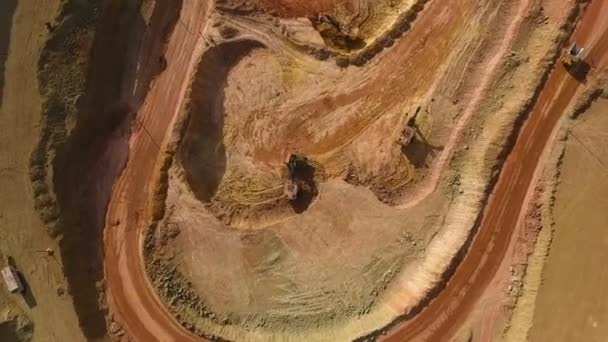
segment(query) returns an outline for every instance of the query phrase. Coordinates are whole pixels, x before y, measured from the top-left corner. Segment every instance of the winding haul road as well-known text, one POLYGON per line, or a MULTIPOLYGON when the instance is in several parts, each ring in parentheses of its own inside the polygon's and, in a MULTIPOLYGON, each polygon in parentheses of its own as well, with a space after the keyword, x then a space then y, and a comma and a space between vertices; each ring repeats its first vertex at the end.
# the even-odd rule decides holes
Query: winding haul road
MULTIPOLYGON (((206 1, 184 0, 181 18, 167 47, 168 68, 153 83, 146 101, 138 114, 138 119, 146 127, 145 131, 134 132, 129 143, 129 161, 114 189, 108 210, 104 240, 107 298, 115 320, 121 324, 131 338, 136 341, 197 341, 201 339, 187 331, 172 317, 156 294, 147 277, 142 256, 143 239, 151 212, 150 200, 162 155, 156 144, 165 145, 169 127, 182 107, 188 83, 187 78, 196 66, 196 58, 205 47, 200 35, 207 22, 206 1)), ((422 312, 413 319, 395 327, 384 338, 390 341, 407 341, 417 339, 441 340, 451 336, 467 316, 473 305, 485 289, 505 254, 525 197, 541 154, 565 109, 582 86, 560 66, 551 75, 501 172, 499 180, 484 212, 482 223, 469 251, 444 289, 422 312)), ((574 37, 589 49, 588 58, 601 66, 608 61, 603 57, 608 49, 608 21, 600 19, 608 15, 608 1, 595 0, 589 6, 574 37)))
POLYGON ((130 337, 135 341, 199 341, 200 339, 183 328, 167 310, 156 294, 147 277, 141 249, 148 220, 151 214, 150 199, 154 192, 152 188, 162 155, 157 142, 163 147, 167 131, 182 105, 188 83, 187 76, 192 74, 196 61, 197 52, 204 48, 204 41, 200 35, 207 22, 207 1, 184 0, 181 16, 166 49, 167 69, 152 83, 150 92, 138 114, 138 120, 146 129, 134 132, 129 143, 129 160, 123 173, 114 187, 112 197, 109 204, 104 235, 105 271, 108 304, 113 311, 114 319, 122 325, 130 337))
MULTIPOLYGON (((439 341, 449 339, 466 319, 476 301, 484 291, 495 274, 507 250, 524 204, 526 195, 530 187, 543 152, 559 120, 581 87, 581 83, 571 75, 558 63, 557 67, 550 75, 516 141, 512 151, 505 162, 498 180, 485 208, 478 232, 464 258, 440 294, 415 318, 396 327, 386 336, 385 341, 406 341, 417 340, 439 341)), ((573 37, 574 41, 588 49, 584 59, 592 64, 597 63, 593 71, 608 62, 608 23, 605 19, 608 15, 608 1, 596 0, 591 3, 585 12, 573 37)))

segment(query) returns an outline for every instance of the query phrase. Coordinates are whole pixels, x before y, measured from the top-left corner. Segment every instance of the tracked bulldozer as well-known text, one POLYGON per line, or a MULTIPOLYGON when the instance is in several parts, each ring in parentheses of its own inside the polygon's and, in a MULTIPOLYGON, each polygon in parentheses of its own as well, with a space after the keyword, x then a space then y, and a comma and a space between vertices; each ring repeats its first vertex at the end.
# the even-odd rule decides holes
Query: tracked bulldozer
POLYGON ((403 128, 399 137, 396 142, 404 148, 411 144, 414 139, 416 135, 416 119, 421 107, 419 106, 416 111, 414 115, 408 119, 406 124, 403 128))
POLYGON ((285 164, 286 164, 288 174, 288 178, 285 184, 284 189, 284 195, 290 200, 296 200, 298 196, 300 190, 300 186, 298 185, 297 178, 298 169, 304 168, 307 164, 307 158, 296 154, 291 154, 285 164))
POLYGON ((416 132, 414 128, 409 125, 406 125, 401 132, 401 133, 398 139, 397 138, 397 143, 403 147, 406 147, 411 144, 415 137, 416 132))
POLYGON ((287 178, 284 187, 284 196, 291 201, 310 200, 317 194, 317 191, 314 178, 315 176, 315 169, 313 163, 305 156, 298 154, 291 154, 285 164, 287 172, 287 178))

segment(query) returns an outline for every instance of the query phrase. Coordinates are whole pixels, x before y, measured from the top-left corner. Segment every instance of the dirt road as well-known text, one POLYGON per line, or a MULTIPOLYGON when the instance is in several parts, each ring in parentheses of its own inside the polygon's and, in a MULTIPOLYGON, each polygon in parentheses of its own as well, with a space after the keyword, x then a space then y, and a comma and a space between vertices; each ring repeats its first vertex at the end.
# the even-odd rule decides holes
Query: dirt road
POLYGON ((179 110, 188 83, 184 77, 190 74, 199 50, 204 43, 199 34, 207 22, 206 1, 185 0, 183 4, 182 17, 175 30, 174 37, 167 47, 166 59, 171 62, 164 73, 152 84, 149 95, 140 112, 139 120, 145 128, 132 136, 130 143, 130 160, 121 178, 115 186, 113 199, 109 205, 104 239, 105 243, 107 298, 116 320, 122 323, 130 336, 137 341, 184 341, 197 339, 180 326, 164 307, 149 284, 139 246, 142 245, 143 235, 139 228, 143 218, 150 217, 148 195, 153 191, 149 188, 154 182, 154 172, 141 172, 141 170, 154 170, 157 159, 148 156, 158 155, 158 144, 163 141, 171 121, 176 115, 170 114, 151 117, 155 113, 169 113, 179 110))
MULTIPOLYGON (((181 19, 167 49, 166 57, 168 68, 154 83, 145 103, 138 115, 138 120, 146 128, 135 133, 130 142, 130 159, 119 181, 115 186, 113 196, 108 209, 105 236, 105 261, 108 301, 113 311, 115 320, 122 323, 128 334, 136 340, 146 341, 156 339, 164 341, 193 338, 173 319, 150 286, 143 264, 140 248, 150 215, 149 200, 154 182, 155 170, 159 169, 156 161, 162 156, 158 150, 158 146, 164 146, 164 141, 176 113, 182 106, 188 75, 192 75, 193 65, 204 43, 198 34, 205 24, 204 10, 193 6, 201 6, 198 2, 192 0, 184 2, 181 19)), ((444 17, 455 18, 457 28, 464 24, 462 19, 470 14, 471 6, 465 6, 457 15, 444 17)), ((452 22, 448 20, 437 21, 430 14, 425 20, 433 23, 434 27, 444 27, 452 22)), ((445 29, 451 33, 442 39, 441 44, 449 44, 452 30, 445 29)), ((423 36, 428 36, 430 24, 419 26, 424 32, 423 36)), ((417 49, 415 45, 401 45, 411 53, 417 49)), ((402 58, 396 48, 392 53, 393 59, 402 58)), ((443 13, 445 7, 437 5, 435 9, 443 13)))
MULTIPOLYGON (((0 2, 0 133, 0 185, 2 189, 0 203, 0 253, 3 265, 10 256, 21 273, 26 284, 26 294, 22 296, 7 293, 3 287, 0 291, 0 315, 3 320, 7 311, 23 312, 34 324, 32 341, 85 341, 85 337, 80 329, 72 301, 66 293, 67 285, 64 273, 65 261, 58 253, 52 257, 45 257, 40 251, 50 248, 59 251, 59 243, 48 236, 46 226, 40 219, 35 207, 35 191, 29 175, 30 153, 38 141, 41 130, 41 115, 45 99, 39 87, 38 64, 41 53, 50 35, 44 23, 53 23, 61 5, 60 1, 11 0, 0 2)), ((14 341, 9 321, 0 324, 0 341, 14 341)))
MULTIPOLYGON (((468 252, 454 274, 440 294, 415 318, 396 327, 385 337, 384 341, 409 341, 417 339, 436 341, 447 339, 452 336, 467 316, 476 301, 483 292, 495 273, 508 248, 511 234, 516 224, 528 189, 542 153, 558 121, 582 85, 561 66, 557 66, 550 76, 518 138, 506 162, 486 208, 477 234, 468 252)), ((602 14, 608 14, 608 2, 594 1, 589 5, 574 35, 574 40, 590 49, 585 59, 595 68, 599 68, 593 63, 606 63, 601 57, 608 52, 608 25, 601 20, 602 14)))
MULTIPOLYGON (((130 143, 130 159, 124 172, 114 189, 114 194, 108 210, 105 235, 105 251, 108 300, 117 321, 122 323, 128 333, 135 341, 186 341, 199 339, 181 327, 166 309, 149 283, 141 254, 143 235, 151 211, 149 199, 158 167, 159 145, 163 146, 167 132, 182 104, 187 85, 186 77, 191 74, 204 43, 198 34, 206 24, 205 2, 185 0, 182 11, 183 15, 167 48, 168 69, 154 83, 138 118, 145 128, 132 136, 130 143)), ((468 312, 487 284, 505 252, 507 244, 540 154, 563 110, 575 94, 580 84, 559 67, 552 75, 507 163, 483 220, 479 235, 473 243, 469 254, 439 297, 415 319, 398 328, 388 336, 390 340, 401 341, 421 337, 432 331, 434 340, 452 333, 468 312)), ((588 46, 592 46, 592 40, 604 32, 597 27, 599 9, 606 10, 606 6, 596 1, 585 16, 576 37, 588 46)), ((604 45, 597 43, 590 57, 604 51, 604 45)))

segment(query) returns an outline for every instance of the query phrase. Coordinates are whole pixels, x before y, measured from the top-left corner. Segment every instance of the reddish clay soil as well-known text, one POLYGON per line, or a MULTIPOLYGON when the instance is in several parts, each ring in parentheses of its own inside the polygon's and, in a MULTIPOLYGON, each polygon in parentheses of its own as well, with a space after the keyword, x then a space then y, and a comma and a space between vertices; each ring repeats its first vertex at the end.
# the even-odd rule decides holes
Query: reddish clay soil
POLYGON ((152 116, 160 111, 171 113, 179 109, 187 86, 186 78, 195 63, 193 57, 204 42, 197 33, 207 24, 207 1, 183 1, 182 16, 173 34, 173 38, 167 47, 166 59, 176 62, 169 64, 166 71, 152 84, 149 99, 153 100, 144 104, 139 119, 146 128, 133 135, 130 141, 130 158, 128 167, 114 187, 114 197, 109 206, 104 241, 106 246, 105 250, 107 291, 107 299, 116 320, 122 324, 132 338, 137 341, 177 341, 197 340, 197 338, 181 327, 164 306, 149 283, 141 253, 143 231, 139 230, 145 218, 150 217, 149 196, 154 179, 159 148, 157 142, 163 142, 174 115, 152 116), (139 204, 136 208, 131 204, 139 204))
POLYGON ((249 5, 255 8, 259 8, 285 18, 300 17, 307 17, 316 15, 324 12, 328 12, 339 7, 343 7, 347 12, 356 13, 359 7, 370 0, 351 0, 253 0, 249 1, 237 0, 226 0, 217 2, 221 4, 227 4, 231 6, 239 5, 241 8, 249 5))
MULTIPOLYGON (((452 336, 466 318, 495 273, 509 246, 511 235, 516 226, 526 196, 542 153, 558 121, 581 86, 581 82, 568 73, 559 63, 550 76, 539 98, 521 132, 506 162, 486 208, 477 234, 468 252, 444 288, 415 318, 394 328, 383 340, 388 341, 410 341, 420 338, 431 341, 447 340, 452 336)), ((595 71, 604 66, 608 49, 608 34, 606 22, 601 19, 608 14, 608 4, 604 2, 594 1, 588 7, 572 40, 590 48, 587 57, 595 71)))
POLYGON ((350 3, 353 1, 347 0, 257 0, 256 2, 263 8, 276 11, 280 16, 287 17, 304 17, 330 10, 339 4, 350 3))
MULTIPOLYGON (((138 116, 143 128, 133 134, 129 144, 129 161, 119 181, 115 184, 112 199, 109 205, 105 233, 105 266, 108 301, 116 321, 121 323, 131 338, 137 341, 192 341, 200 339, 186 331, 168 311, 148 280, 142 255, 142 245, 152 212, 151 199, 163 156, 159 147, 165 146, 170 135, 167 128, 172 126, 182 108, 188 85, 188 78, 194 71, 205 42, 199 35, 207 23, 206 1, 184 0, 182 17, 166 50, 167 70, 156 79, 138 116)), ((464 319, 496 270, 504 255, 512 231, 517 219, 540 155, 559 117, 578 89, 580 83, 559 66, 552 74, 517 142, 485 210, 479 232, 466 256, 445 288, 419 315, 389 333, 387 340, 399 341, 427 338, 431 340, 440 340, 450 336, 464 319)), ((575 37, 590 48, 589 57, 594 58, 605 53, 608 36, 604 30, 598 28, 600 12, 606 13, 607 7, 595 1, 587 12, 575 37), (593 40, 601 36, 600 42, 593 40)), ((301 15, 328 6, 333 2, 285 2, 278 4, 290 15, 301 15)), ((445 6, 432 6, 424 16, 426 22, 445 15, 445 6)))

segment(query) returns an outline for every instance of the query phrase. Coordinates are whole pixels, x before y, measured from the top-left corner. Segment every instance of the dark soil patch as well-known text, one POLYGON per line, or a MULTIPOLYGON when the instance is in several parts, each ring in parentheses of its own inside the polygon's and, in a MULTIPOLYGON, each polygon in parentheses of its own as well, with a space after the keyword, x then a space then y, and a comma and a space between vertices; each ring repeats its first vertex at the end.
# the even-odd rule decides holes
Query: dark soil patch
POLYGON ((0 107, 2 103, 5 78, 5 64, 8 56, 11 32, 12 22, 13 16, 16 9, 17 1, 15 0, 3 0, 0 4, 0 107))
POLYGON ((42 93, 47 99, 44 108, 41 138, 32 155, 30 173, 36 195, 36 206, 53 236, 59 235, 64 271, 83 332, 90 339, 106 337, 105 306, 103 302, 103 232, 106 211, 113 184, 120 174, 128 157, 128 143, 134 114, 141 104, 153 78, 163 70, 164 44, 176 25, 182 1, 158 0, 148 23, 140 14, 141 0, 120 1, 112 0, 108 1, 98 0, 86 2, 74 0, 65 4, 50 39, 47 43, 39 61, 39 79, 42 93), (69 120, 75 123, 74 129, 69 130, 69 120))
POLYGON ((201 59, 193 82, 188 112, 188 121, 179 152, 179 157, 186 171, 186 176, 190 186, 198 199, 204 202, 209 202, 217 190, 226 170, 226 150, 223 139, 224 117, 224 89, 227 77, 231 69, 254 49, 263 47, 260 43, 253 41, 235 41, 222 44, 209 49, 201 59))

